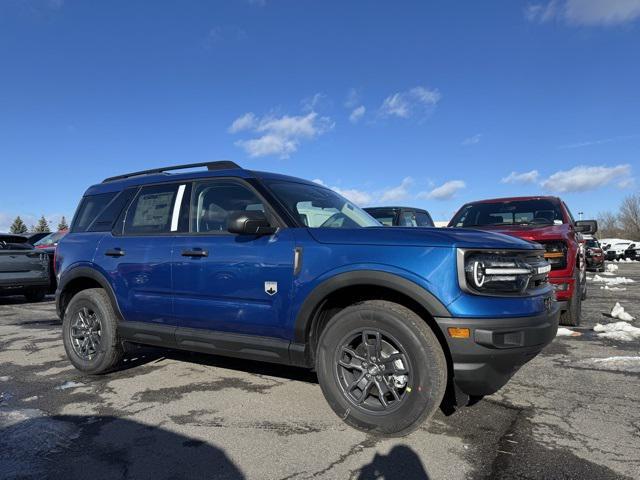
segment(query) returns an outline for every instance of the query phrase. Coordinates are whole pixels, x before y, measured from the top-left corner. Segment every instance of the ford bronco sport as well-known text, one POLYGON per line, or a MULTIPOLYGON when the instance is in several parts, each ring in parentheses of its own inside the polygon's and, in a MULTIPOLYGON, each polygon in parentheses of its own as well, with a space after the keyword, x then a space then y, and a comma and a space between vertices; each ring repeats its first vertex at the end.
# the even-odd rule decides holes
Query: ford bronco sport
POLYGON ((556 197, 516 197, 494 199, 472 202, 462 206, 449 223, 449 227, 461 227, 485 230, 507 234, 543 245, 545 250, 544 256, 551 263, 550 281, 554 286, 561 311, 560 324, 572 326, 579 326, 581 319, 581 302, 587 297, 585 243, 582 234, 594 234, 597 230, 597 222, 592 220, 575 221, 570 211, 564 202, 556 197))
POLYGON ((509 236, 477 231, 383 227, 368 214, 333 191, 315 183, 281 175, 246 170, 226 161, 150 170, 111 178, 89 188, 80 202, 69 234, 58 244, 56 309, 63 323, 64 347, 73 366, 88 374, 100 374, 117 368, 127 342, 160 346, 314 368, 322 390, 333 410, 352 427, 389 435, 402 435, 411 431, 447 402, 461 406, 498 390, 520 368, 555 337, 559 312, 547 279, 550 267, 538 245, 509 236), (197 166, 207 166, 207 171, 192 171, 197 166))

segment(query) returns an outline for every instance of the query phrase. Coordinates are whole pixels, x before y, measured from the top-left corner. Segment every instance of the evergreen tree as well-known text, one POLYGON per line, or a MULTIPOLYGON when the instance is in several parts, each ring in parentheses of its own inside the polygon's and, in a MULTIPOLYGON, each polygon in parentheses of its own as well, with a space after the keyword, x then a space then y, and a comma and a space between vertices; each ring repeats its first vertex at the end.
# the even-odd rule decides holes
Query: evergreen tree
POLYGON ((57 231, 63 230, 67 230, 69 229, 69 225, 67 223, 65 216, 62 216, 59 223, 57 229, 59 230, 57 231))
POLYGON ((38 223, 33 230, 34 232, 35 233, 39 233, 50 232, 50 227, 46 219, 43 214, 39 219, 38 223))
POLYGON ((23 221, 20 216, 17 216, 13 222, 10 228, 10 233, 17 234, 23 234, 28 232, 28 230, 27 226, 23 221))

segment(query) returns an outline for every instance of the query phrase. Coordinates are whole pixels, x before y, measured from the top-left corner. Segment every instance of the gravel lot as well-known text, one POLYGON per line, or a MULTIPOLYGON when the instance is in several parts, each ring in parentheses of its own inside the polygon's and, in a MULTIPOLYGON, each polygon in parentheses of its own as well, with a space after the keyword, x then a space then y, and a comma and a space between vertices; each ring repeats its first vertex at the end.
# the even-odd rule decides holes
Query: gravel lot
POLYGON ((589 297, 583 306, 585 319, 577 337, 558 337, 542 354, 522 369, 502 391, 449 417, 438 413, 432 422, 404 439, 379 439, 348 428, 336 417, 325 402, 313 373, 299 369, 178 352, 139 348, 132 351, 123 370, 101 377, 85 377, 67 363, 52 300, 30 305, 18 297, 0 298, 0 478, 221 478, 357 478, 361 479, 458 478, 640 478, 640 340, 623 342, 599 338, 592 329, 595 324, 613 321, 605 316, 618 300, 633 317, 640 318, 640 263, 620 264, 617 276, 635 279, 622 291, 600 290, 601 283, 589 282, 589 297), (593 360, 620 356, 637 357, 631 361, 609 364, 593 360))

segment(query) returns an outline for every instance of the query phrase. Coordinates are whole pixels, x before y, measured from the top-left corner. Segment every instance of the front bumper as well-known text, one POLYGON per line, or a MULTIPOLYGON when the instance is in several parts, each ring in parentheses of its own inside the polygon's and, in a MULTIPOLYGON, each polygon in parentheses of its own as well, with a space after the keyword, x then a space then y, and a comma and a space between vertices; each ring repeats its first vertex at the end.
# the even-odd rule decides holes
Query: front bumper
POLYGON ((463 392, 472 396, 481 396, 493 394, 506 384, 520 367, 532 359, 547 345, 552 341, 557 332, 560 310, 558 302, 552 302, 550 309, 546 312, 535 316, 491 319, 450 318, 440 317, 435 319, 447 341, 452 356, 455 384, 463 392), (467 328, 471 330, 470 338, 463 339, 451 338, 448 333, 448 327, 467 328))

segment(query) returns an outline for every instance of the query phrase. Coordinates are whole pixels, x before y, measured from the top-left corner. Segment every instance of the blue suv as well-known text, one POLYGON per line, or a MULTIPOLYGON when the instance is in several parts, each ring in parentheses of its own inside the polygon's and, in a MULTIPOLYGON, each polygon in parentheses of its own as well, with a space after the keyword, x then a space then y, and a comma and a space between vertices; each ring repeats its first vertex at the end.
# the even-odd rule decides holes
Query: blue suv
POLYGON ((335 412, 351 426, 378 434, 405 435, 440 408, 462 406, 500 389, 516 371, 555 337, 559 313, 547 276, 550 269, 540 245, 497 233, 433 228, 387 228, 337 193, 316 183, 277 174, 244 170, 234 163, 226 161, 149 170, 110 178, 86 190, 75 215, 70 232, 59 244, 56 257, 58 315, 62 320, 64 345, 71 363, 84 373, 99 374, 114 370, 122 359, 126 342, 181 349, 314 368, 324 395, 335 412))

